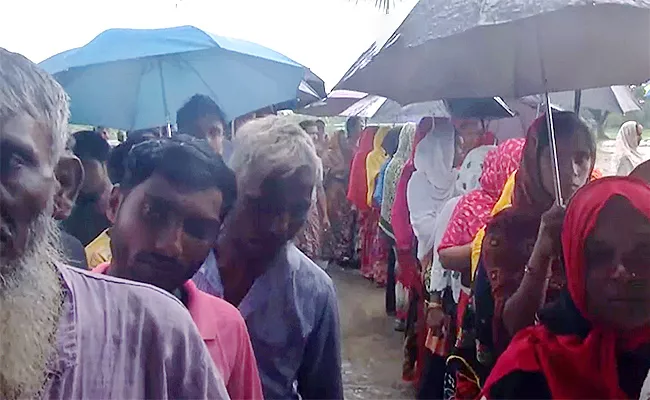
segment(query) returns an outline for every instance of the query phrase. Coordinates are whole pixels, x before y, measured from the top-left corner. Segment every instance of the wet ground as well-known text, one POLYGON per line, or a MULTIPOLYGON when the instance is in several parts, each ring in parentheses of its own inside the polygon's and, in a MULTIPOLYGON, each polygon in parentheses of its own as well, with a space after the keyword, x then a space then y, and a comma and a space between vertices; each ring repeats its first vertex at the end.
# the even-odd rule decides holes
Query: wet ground
POLYGON ((342 329, 343 374, 345 399, 414 399, 414 392, 412 385, 401 381, 402 349, 402 333, 394 331, 394 319, 385 315, 384 289, 380 289, 359 275, 358 271, 329 268, 328 272, 335 282, 339 300, 339 307, 342 329))

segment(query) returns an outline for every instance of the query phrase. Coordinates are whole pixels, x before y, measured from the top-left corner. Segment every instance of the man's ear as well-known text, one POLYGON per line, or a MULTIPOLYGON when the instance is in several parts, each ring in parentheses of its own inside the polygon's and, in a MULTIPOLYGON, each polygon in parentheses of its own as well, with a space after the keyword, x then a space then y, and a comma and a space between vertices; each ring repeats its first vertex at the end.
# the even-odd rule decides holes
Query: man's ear
POLYGON ((59 161, 56 167, 55 174, 60 186, 55 196, 55 201, 54 218, 58 220, 64 220, 68 218, 71 212, 81 188, 82 183, 84 179, 84 170, 81 161, 75 156, 71 154, 65 154, 59 161))
POLYGON ((106 216, 112 225, 115 223, 120 206, 123 199, 123 194, 119 184, 113 185, 113 187, 109 197, 108 206, 106 210, 106 216))

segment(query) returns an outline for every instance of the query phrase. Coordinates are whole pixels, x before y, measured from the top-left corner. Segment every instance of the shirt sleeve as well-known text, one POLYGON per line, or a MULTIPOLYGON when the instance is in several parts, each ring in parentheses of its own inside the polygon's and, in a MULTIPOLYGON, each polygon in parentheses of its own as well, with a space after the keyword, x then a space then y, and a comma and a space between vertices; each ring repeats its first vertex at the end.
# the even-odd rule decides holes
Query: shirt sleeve
POLYGON ((336 297, 333 287, 330 287, 322 314, 308 339, 302 363, 298 372, 298 391, 303 399, 343 399, 343 392, 341 372, 341 358, 339 317, 336 297))
POLYGON ((227 384, 228 393, 235 399, 258 399, 263 400, 264 398, 256 360, 246 325, 242 319, 238 335, 238 346, 236 359, 227 384))

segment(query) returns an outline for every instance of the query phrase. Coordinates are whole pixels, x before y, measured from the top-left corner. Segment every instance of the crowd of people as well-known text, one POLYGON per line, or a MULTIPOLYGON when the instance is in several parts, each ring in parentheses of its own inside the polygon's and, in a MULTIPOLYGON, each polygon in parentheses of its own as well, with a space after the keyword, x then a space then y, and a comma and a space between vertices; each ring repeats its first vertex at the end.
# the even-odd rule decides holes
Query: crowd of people
POLYGON ((68 96, 53 78, 22 56, 0 48, 0 398, 189 398, 194 399, 343 398, 338 311, 334 286, 329 276, 291 243, 308 218, 313 199, 322 185, 322 164, 313 140, 303 128, 275 115, 256 119, 241 126, 234 141, 224 141, 225 120, 218 106, 207 96, 195 95, 177 112, 178 131, 166 138, 159 129, 131 132, 121 144, 112 149, 99 129, 68 134, 68 96))
MULTIPOLYGON (((633 121, 624 123, 617 135, 613 169, 619 177, 606 178, 594 167, 597 155, 596 139, 587 124, 571 111, 553 113, 562 198, 569 208, 557 205, 547 122, 544 114, 532 123, 525 137, 499 142, 478 119, 424 117, 418 124, 361 127, 359 119, 349 118, 346 133, 337 132, 330 137, 336 144, 344 133, 349 143, 356 143, 348 160, 346 215, 355 223, 353 263, 364 277, 386 288, 386 313, 396 317, 396 330, 404 332, 403 380, 414 383, 422 399, 529 398, 604 398, 638 398, 650 364, 650 314, 646 312, 650 282, 640 269, 645 268, 643 226, 650 224, 642 207, 637 207, 650 176, 639 148, 643 126, 633 121), (621 218, 616 230, 608 229, 621 218), (627 229, 624 235, 617 234, 617 229, 627 229)), ((304 121, 305 130, 313 130, 315 143, 323 142, 314 122, 304 121)), ((344 208, 339 196, 321 209, 325 211, 344 208)), ((319 155, 328 171, 328 152, 320 151, 319 155)))
POLYGON ((598 149, 591 129, 573 112, 553 113, 562 203, 556 197, 547 122, 543 114, 529 128, 526 137, 499 141, 479 119, 423 117, 418 124, 364 127, 361 118, 348 118, 345 129, 327 133, 323 120, 305 120, 298 124, 274 115, 248 119, 230 132, 222 111, 210 97, 196 94, 177 113, 177 129, 170 138, 160 128, 131 132, 112 149, 102 128, 68 134, 68 98, 56 80, 23 57, 0 48, 0 398, 124 398, 343 399, 339 315, 334 284, 326 272, 330 267, 358 268, 361 275, 386 291, 386 313, 395 317, 395 329, 404 333, 403 379, 416 385, 418 399, 639 398, 650 366, 650 256, 650 167, 639 150, 643 128, 633 120, 622 125, 616 141, 616 177, 604 177, 594 167, 598 149))

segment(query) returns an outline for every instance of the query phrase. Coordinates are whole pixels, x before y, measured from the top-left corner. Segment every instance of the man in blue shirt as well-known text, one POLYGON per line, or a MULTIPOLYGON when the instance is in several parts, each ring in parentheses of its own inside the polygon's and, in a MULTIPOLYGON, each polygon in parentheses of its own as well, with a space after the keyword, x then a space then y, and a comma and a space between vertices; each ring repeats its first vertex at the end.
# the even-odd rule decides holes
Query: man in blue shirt
POLYGON ((237 177, 238 199, 225 223, 216 248, 194 279, 200 289, 223 298, 239 308, 247 324, 257 360, 265 397, 271 399, 343 399, 341 375, 340 330, 336 296, 333 284, 329 276, 293 245, 291 240, 305 222, 312 201, 320 170, 320 163, 312 141, 300 127, 281 117, 269 116, 249 122, 238 131, 230 164, 237 177))

